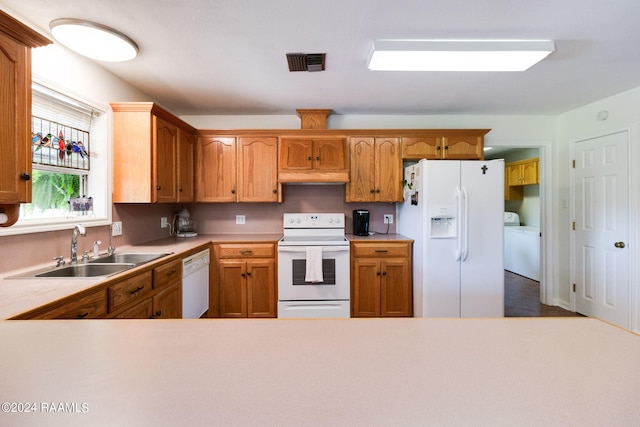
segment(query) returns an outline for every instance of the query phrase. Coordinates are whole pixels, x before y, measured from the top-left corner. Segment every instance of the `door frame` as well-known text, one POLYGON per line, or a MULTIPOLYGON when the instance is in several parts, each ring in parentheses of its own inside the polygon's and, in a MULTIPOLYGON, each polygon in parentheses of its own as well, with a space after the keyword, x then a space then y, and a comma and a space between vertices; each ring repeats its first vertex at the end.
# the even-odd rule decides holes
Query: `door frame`
MULTIPOLYGON (((628 271, 629 283, 628 320, 630 329, 635 332, 640 332, 640 291, 638 283, 640 270, 633 261, 637 259, 639 254, 636 244, 639 240, 637 215, 633 215, 634 212, 640 212, 640 197, 638 193, 640 187, 638 182, 639 176, 638 170, 640 163, 638 156, 640 151, 635 148, 639 142, 638 137, 640 129, 640 122, 627 128, 615 129, 600 134, 571 139, 569 150, 571 160, 575 160, 575 146, 579 142, 626 132, 627 136, 629 171, 628 178, 628 216, 629 220, 628 229, 628 244, 629 256, 628 271)), ((576 215, 575 196, 575 169, 570 166, 570 215, 571 221, 575 221, 576 215)), ((574 233, 571 229, 570 243, 570 284, 575 283, 575 258, 576 254, 574 233)), ((570 298, 571 310, 575 312, 576 302, 575 292, 571 291, 570 298)))
POLYGON ((540 198, 540 221, 541 243, 540 266, 540 302, 547 305, 559 305, 558 297, 559 289, 555 279, 553 269, 556 264, 553 259, 553 239, 546 237, 555 235, 556 231, 553 220, 554 212, 552 208, 553 204, 554 190, 552 183, 553 148, 553 142, 535 142, 525 145, 514 145, 513 142, 505 141, 492 141, 486 146, 515 149, 527 149, 531 148, 539 150, 539 172, 540 182, 539 186, 540 198))

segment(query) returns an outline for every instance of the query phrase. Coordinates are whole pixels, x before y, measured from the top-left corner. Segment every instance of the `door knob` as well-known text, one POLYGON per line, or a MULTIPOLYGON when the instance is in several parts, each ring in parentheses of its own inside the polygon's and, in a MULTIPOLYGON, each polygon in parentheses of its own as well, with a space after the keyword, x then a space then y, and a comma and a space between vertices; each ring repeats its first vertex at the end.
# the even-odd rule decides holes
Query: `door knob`
POLYGON ((613 245, 617 248, 623 248, 625 247, 625 243, 623 242, 617 242, 613 245))

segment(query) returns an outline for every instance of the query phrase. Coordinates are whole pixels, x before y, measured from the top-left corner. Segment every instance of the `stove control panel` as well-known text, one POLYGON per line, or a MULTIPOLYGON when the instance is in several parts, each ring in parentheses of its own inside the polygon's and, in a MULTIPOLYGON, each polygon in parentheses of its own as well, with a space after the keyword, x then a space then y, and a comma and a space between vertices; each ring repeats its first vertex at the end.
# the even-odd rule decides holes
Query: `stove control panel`
POLYGON ((318 228, 345 228, 345 217, 344 213, 327 213, 315 214, 293 213, 285 213, 284 215, 283 222, 284 228, 307 228, 311 229, 318 228))

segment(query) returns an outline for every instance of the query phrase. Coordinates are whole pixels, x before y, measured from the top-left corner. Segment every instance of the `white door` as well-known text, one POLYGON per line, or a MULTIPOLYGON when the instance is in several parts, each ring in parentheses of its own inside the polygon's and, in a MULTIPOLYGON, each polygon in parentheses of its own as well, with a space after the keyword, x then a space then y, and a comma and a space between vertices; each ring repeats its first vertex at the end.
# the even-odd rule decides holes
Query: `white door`
POLYGON ((624 328, 629 328, 629 263, 628 246, 629 233, 628 132, 621 132, 575 143, 574 198, 575 213, 574 252, 575 306, 577 312, 596 317, 624 328))

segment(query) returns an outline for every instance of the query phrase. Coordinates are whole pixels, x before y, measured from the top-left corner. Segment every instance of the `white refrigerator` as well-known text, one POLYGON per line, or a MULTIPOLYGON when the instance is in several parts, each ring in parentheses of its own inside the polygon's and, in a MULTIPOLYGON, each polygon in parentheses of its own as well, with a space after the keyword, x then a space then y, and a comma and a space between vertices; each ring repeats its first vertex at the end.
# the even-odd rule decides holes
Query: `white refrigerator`
POLYGON ((504 160, 480 161, 422 160, 405 168, 404 202, 397 206, 397 232, 414 240, 413 251, 413 300, 415 317, 504 317, 504 311, 504 219, 504 160))

